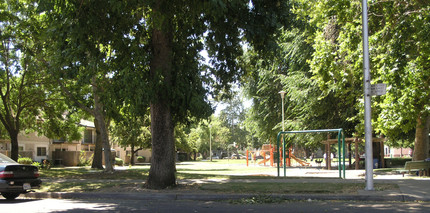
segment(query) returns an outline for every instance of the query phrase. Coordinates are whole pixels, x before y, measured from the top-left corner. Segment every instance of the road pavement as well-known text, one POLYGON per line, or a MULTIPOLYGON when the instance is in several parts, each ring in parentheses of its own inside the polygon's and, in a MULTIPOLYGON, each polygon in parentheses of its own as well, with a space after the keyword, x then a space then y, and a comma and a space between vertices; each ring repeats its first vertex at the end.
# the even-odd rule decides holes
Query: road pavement
POLYGON ((149 212, 154 213, 158 212, 175 213, 215 212, 229 213, 251 212, 269 212, 273 213, 282 212, 295 212, 308 213, 322 212, 375 213, 385 212, 390 213, 420 213, 429 212, 430 208, 430 203, 414 202, 383 202, 361 201, 306 201, 291 201, 272 203, 238 203, 211 201, 171 200, 141 200, 107 199, 27 199, 21 198, 15 201, 0 200, 0 212, 11 213, 15 212, 19 213, 23 212, 28 213, 75 213, 88 212, 92 213, 107 212, 122 212, 126 213, 135 212, 149 212))

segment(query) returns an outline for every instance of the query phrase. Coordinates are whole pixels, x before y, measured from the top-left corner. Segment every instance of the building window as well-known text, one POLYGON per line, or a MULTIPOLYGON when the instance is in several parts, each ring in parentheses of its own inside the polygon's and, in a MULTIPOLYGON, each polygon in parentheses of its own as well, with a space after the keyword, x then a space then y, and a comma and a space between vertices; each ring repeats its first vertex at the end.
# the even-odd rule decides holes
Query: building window
POLYGON ((84 133, 84 138, 83 143, 88 144, 92 144, 93 142, 93 131, 91 130, 85 130, 84 133))
POLYGON ((47 152, 47 148, 45 147, 37 147, 37 156, 44 156, 48 155, 46 154, 47 152))

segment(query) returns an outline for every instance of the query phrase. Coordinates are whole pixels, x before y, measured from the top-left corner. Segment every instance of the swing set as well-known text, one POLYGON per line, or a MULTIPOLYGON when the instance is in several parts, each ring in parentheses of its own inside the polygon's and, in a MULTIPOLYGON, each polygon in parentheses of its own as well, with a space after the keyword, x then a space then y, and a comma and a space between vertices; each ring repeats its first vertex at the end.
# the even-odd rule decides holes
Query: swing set
POLYGON ((286 150, 286 146, 284 137, 288 134, 295 134, 310 133, 333 132, 337 132, 338 134, 337 138, 338 142, 338 155, 340 158, 338 166, 339 174, 339 178, 341 178, 345 179, 345 136, 342 128, 338 129, 328 129, 312 130, 290 131, 282 131, 278 133, 277 138, 277 147, 280 147, 280 141, 282 138, 282 156, 280 156, 280 152, 276 152, 277 160, 277 175, 279 178, 280 174, 280 166, 281 164, 280 159, 284 160, 283 161, 284 177, 286 176, 286 164, 290 165, 290 158, 294 158, 291 152, 291 149, 286 150), (343 178, 342 176, 343 173, 343 178))

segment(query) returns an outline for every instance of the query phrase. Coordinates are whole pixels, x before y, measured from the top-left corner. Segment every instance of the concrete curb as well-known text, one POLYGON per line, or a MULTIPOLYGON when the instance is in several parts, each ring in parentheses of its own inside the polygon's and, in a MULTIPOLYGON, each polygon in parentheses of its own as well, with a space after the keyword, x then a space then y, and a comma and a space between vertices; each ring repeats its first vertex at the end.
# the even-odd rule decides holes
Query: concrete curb
POLYGON ((264 194, 260 195, 252 194, 218 194, 212 193, 208 194, 194 193, 185 193, 181 194, 173 193, 72 193, 50 192, 48 193, 32 193, 21 195, 22 197, 37 199, 45 199, 49 198, 54 199, 112 199, 119 200, 117 199, 126 200, 182 200, 205 201, 212 201, 233 200, 257 198, 270 198, 286 200, 313 201, 325 201, 329 200, 348 201, 391 201, 404 202, 419 201, 430 202, 430 199, 413 197, 408 195, 392 195, 388 196, 372 195, 343 195, 321 194, 288 194, 284 195, 276 194, 264 194))

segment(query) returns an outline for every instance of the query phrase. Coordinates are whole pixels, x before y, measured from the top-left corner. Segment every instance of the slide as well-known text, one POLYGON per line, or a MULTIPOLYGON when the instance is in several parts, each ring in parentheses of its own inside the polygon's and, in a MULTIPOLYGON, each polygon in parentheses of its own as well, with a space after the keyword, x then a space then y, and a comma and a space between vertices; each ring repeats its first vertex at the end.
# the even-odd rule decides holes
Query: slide
POLYGON ((267 159, 264 159, 259 162, 258 163, 258 164, 262 164, 267 162, 270 161, 270 158, 265 158, 267 159))
POLYGON ((310 166, 310 163, 304 161, 298 158, 292 154, 291 153, 291 158, 295 160, 297 162, 303 166, 310 166))

